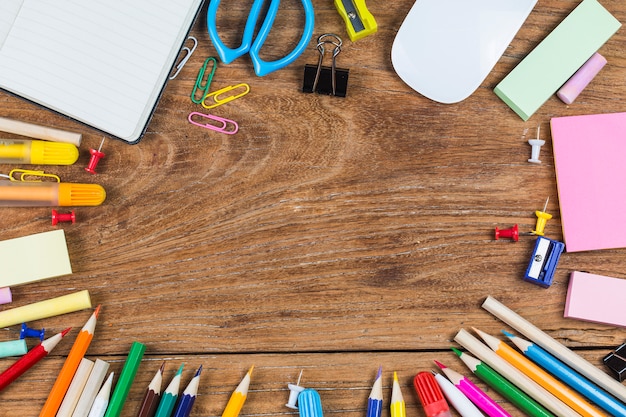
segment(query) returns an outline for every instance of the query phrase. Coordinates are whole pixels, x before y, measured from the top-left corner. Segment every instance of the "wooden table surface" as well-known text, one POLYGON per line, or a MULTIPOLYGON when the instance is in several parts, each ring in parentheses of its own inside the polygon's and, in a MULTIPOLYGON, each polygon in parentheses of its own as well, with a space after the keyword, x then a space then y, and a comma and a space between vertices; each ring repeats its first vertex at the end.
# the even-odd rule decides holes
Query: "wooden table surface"
MULTIPOLYGON (((5 93, 0 94, 1 116, 83 133, 81 156, 75 166, 50 168, 65 181, 101 183, 107 190, 107 199, 100 207, 76 208, 77 224, 50 225, 50 208, 4 208, 0 223, 2 240, 64 228, 74 274, 13 288, 14 302, 3 310, 85 289, 102 309, 87 358, 107 360, 118 375, 133 340, 146 344, 146 352, 122 415, 135 416, 146 387, 161 363, 166 362, 163 389, 181 364, 186 364, 181 383, 184 388, 199 365, 205 367, 192 416, 220 416, 230 394, 250 366, 255 365, 250 391, 241 416, 295 415, 284 405, 288 398, 287 383, 294 383, 303 369, 301 385, 319 390, 326 415, 364 416, 369 393, 379 365, 383 365, 384 417, 388 415, 393 370, 398 372, 410 417, 425 416, 411 384, 417 371, 434 370, 435 358, 469 376, 469 372, 449 349, 458 330, 473 326, 495 335, 508 327, 480 307, 490 294, 603 370, 602 358, 626 339, 624 329, 562 318, 569 274, 575 270, 626 278, 626 249, 563 254, 552 286, 546 289, 521 281, 536 239, 523 235, 518 243, 494 239, 494 228, 518 225, 522 231, 531 231, 547 197, 547 212, 554 215, 545 228, 548 238, 563 239, 549 126, 550 117, 626 111, 626 36, 623 28, 599 50, 609 62, 577 100, 568 107, 554 96, 525 123, 493 93, 494 86, 580 3, 572 0, 541 0, 478 91, 462 102, 450 105, 433 102, 406 86, 393 71, 390 54, 394 36, 413 3, 406 0, 370 1, 368 5, 378 22, 379 32, 352 44, 331 1, 315 0, 316 35, 335 32, 345 40, 336 66, 349 69, 348 95, 344 98, 301 93, 304 64, 318 62, 315 40, 293 65, 261 78, 255 76, 248 57, 217 67, 212 89, 246 81, 252 87, 249 95, 216 109, 213 114, 238 121, 241 130, 232 136, 201 129, 186 122, 189 112, 204 110, 188 98, 204 58, 215 54, 202 14, 191 31, 200 44, 178 77, 169 82, 144 138, 135 146, 108 137, 101 150, 106 154, 93 178, 83 170, 89 160, 89 149, 99 147, 103 134, 5 93), (529 140, 541 126, 541 164, 531 164, 529 140)), ((50 355, 0 394, 0 416, 35 417, 43 405, 77 333, 75 329, 50 355)), ((282 1, 279 18, 264 50, 267 56, 276 56, 298 36, 302 19, 300 2, 282 1)), ((53 334, 70 325, 79 330, 92 311, 81 311, 28 324, 53 334)), ((225 37, 235 39, 246 6, 237 6, 219 22, 225 37)), ((602 0, 602 4, 620 21, 626 21, 626 3, 620 0, 602 0)), ((1 330, 0 341, 17 338, 19 327, 1 330)), ((488 390, 514 416, 524 415, 492 391, 488 390)), ((1 370, 15 359, 0 359, 1 370)))

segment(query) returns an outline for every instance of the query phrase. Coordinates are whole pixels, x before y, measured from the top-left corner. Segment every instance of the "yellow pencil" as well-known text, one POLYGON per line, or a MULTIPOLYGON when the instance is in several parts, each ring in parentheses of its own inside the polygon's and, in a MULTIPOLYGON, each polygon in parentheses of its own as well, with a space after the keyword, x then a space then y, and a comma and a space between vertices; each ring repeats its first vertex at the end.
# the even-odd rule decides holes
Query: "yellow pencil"
POLYGON ((244 377, 231 396, 221 417, 237 417, 239 414, 243 406, 246 399, 250 383, 251 378, 251 374, 253 370, 254 366, 252 366, 244 377))
POLYGON ((533 380, 584 417, 605 417, 606 415, 589 403, 576 392, 550 375, 523 355, 499 339, 475 328, 474 330, 496 354, 504 359, 527 376, 533 380))
POLYGON ((396 372, 394 370, 394 377, 392 391, 390 406, 390 417, 406 417, 406 412, 405 403, 400 387, 396 372))

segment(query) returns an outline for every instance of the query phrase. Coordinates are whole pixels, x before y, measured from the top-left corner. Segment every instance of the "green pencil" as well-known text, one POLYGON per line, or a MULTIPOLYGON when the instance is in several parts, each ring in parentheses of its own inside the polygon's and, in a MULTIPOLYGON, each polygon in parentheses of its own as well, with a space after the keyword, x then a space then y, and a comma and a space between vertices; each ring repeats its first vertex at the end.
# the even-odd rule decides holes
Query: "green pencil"
POLYGON ((121 413, 124 404, 142 359, 146 346, 138 342, 133 342, 117 383, 112 395, 104 417, 118 417, 121 413))
POLYGON ((514 405, 532 417, 554 417, 554 415, 522 391, 487 365, 479 360, 453 347, 452 349, 472 372, 484 382, 508 400, 514 405))
POLYGON ((183 373, 184 363, 179 369, 170 383, 166 389, 163 393, 157 409, 156 413, 154 417, 170 417, 174 408, 175 404, 177 400, 180 386, 182 371, 183 373))

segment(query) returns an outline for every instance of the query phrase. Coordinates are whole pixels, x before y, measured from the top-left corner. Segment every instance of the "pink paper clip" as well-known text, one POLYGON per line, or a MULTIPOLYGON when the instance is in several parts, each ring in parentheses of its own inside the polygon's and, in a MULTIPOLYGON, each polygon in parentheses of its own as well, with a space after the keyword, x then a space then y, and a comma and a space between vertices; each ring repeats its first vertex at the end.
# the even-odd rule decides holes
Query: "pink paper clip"
POLYGON ((236 133, 238 130, 238 125, 235 121, 228 119, 209 114, 206 114, 198 112, 191 112, 188 117, 188 121, 192 124, 204 128, 231 135, 236 133), (203 124, 194 120, 194 115, 210 121, 203 124), (211 123, 211 121, 220 122, 221 126, 216 125, 211 123))

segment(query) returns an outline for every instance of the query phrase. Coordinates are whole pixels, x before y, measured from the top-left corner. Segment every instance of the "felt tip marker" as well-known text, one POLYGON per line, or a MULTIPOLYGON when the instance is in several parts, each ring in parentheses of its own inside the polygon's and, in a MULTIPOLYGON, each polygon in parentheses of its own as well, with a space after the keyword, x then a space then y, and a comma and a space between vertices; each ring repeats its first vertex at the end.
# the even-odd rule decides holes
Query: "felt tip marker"
POLYGON ((106 193, 103 187, 97 184, 66 183, 58 182, 18 182, 5 180, 7 181, 0 181, 0 207, 43 207, 66 206, 97 206, 103 203, 106 197, 106 193))
POLYGON ((53 142, 38 140, 0 139, 0 163, 5 164, 16 164, 14 163, 41 165, 71 165, 75 163, 79 156, 78 148, 71 143, 53 142))

